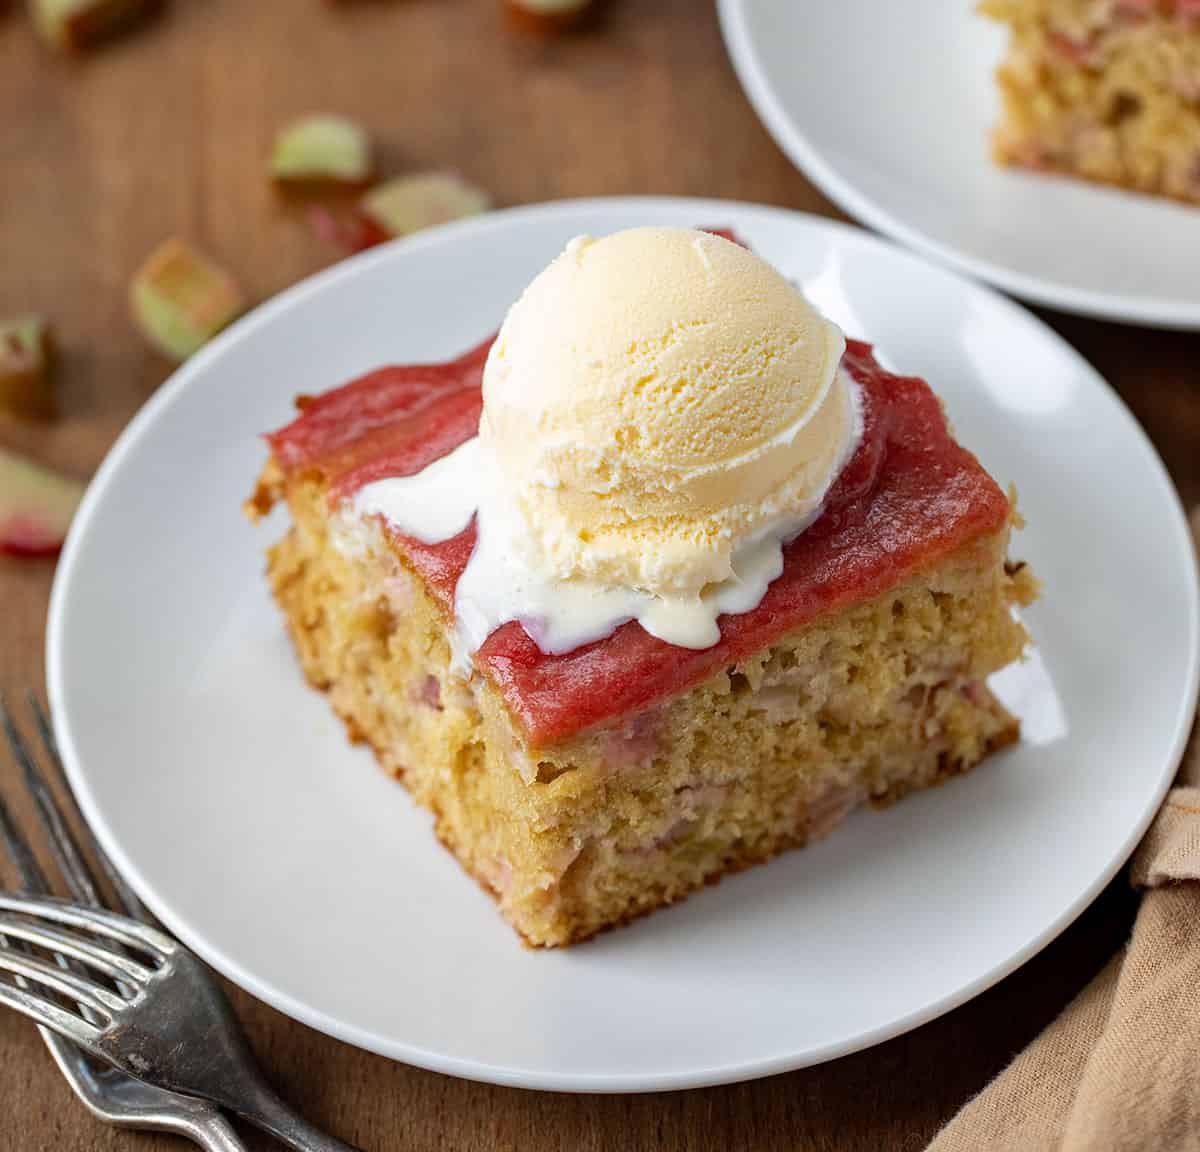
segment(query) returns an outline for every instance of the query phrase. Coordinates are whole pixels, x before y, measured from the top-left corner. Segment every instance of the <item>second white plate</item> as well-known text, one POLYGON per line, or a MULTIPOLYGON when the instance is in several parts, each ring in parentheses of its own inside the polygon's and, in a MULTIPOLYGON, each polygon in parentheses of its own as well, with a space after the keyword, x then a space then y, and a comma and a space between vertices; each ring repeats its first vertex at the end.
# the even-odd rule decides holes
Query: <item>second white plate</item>
POLYGON ((1066 179, 998 168, 990 159, 988 136, 999 110, 992 71, 1004 53, 1006 30, 976 13, 974 0, 922 0, 918 4, 852 0, 816 5, 783 0, 718 0, 723 30, 736 71, 754 107, 783 151, 833 200, 854 217, 924 253, 1035 302, 1073 312, 1167 327, 1200 328, 1200 209, 1066 179))
POLYGON ((1130 853, 1166 789, 1192 715, 1198 633, 1194 568, 1186 526, 1166 473, 1142 432, 1098 376, 1050 330, 1013 303, 858 230, 780 210, 709 201, 624 199, 528 207, 461 223, 345 262, 256 310, 183 367, 130 425, 92 483, 59 564, 48 633, 49 686, 61 747, 86 815, 111 855, 162 921, 219 970, 277 1008, 352 1043, 442 1072, 531 1087, 602 1092, 687 1087, 777 1072, 843 1054, 910 1028, 974 995, 1028 958, 1079 913, 1130 853), (960 435, 1002 482, 1016 481, 1030 526, 1013 543, 1046 583, 1045 599, 1029 613, 1038 659, 1008 677, 1003 691, 1024 718, 1026 740, 950 786, 854 816, 828 840, 699 893, 686 902, 566 952, 528 952, 432 834, 429 819, 363 749, 350 746, 323 698, 305 685, 263 578, 263 548, 283 523, 253 529, 238 512, 266 455, 258 434, 290 419, 294 395, 321 391, 379 364, 449 357, 495 329, 512 299, 571 237, 649 223, 732 226, 851 334, 871 338, 890 364, 930 378, 960 435))

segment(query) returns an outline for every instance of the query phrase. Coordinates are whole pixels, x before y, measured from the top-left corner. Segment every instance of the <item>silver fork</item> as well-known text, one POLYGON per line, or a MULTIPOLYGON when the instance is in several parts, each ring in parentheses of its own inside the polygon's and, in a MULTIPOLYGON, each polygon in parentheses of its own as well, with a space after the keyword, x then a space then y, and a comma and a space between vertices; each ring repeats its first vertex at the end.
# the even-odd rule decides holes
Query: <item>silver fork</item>
MULTIPOLYGON (((247 1152, 244 1145, 219 1110, 209 1102, 164 1091, 90 1059, 80 1049, 49 1029, 38 1027, 54 1061, 79 1100, 97 1119, 120 1128, 168 1132, 188 1138, 208 1152, 247 1152)), ((79 903, 100 907, 101 901, 91 873, 49 786, 0 699, 0 718, 12 757, 20 769, 60 871, 72 894, 79 903)), ((18 873, 23 889, 30 894, 50 894, 50 886, 31 848, 0 797, 0 839, 18 873)), ((83 825, 84 837, 109 880, 119 902, 129 914, 148 921, 148 914, 83 825)), ((47 759, 58 770, 57 752, 45 713, 32 695, 29 702, 47 759)))
MULTIPOLYGON (((0 981, 0 1004, 16 1008, 37 1021, 55 1059, 79 1097, 100 1118, 120 1125, 170 1131, 188 1136, 211 1152, 244 1152, 244 1147, 210 1100, 229 1108, 301 1152, 355 1152, 351 1147, 320 1132, 287 1106, 266 1083, 245 1043, 231 1008, 209 971, 189 950, 149 923, 149 915, 96 845, 97 858, 131 918, 104 911, 91 875, 46 782, 0 700, 0 721, 49 835, 53 852, 79 905, 47 897, 48 886, 31 850, 0 800, 0 836, 17 865, 29 896, 0 893, 0 969, 15 974, 17 987, 0 981), (83 1053, 113 1066, 96 1069, 83 1053), (88 969, 104 974, 107 984, 93 979, 88 969), (48 951, 52 960, 36 954, 35 947, 48 951)), ((31 698, 37 726, 49 760, 59 766, 46 715, 31 698)))

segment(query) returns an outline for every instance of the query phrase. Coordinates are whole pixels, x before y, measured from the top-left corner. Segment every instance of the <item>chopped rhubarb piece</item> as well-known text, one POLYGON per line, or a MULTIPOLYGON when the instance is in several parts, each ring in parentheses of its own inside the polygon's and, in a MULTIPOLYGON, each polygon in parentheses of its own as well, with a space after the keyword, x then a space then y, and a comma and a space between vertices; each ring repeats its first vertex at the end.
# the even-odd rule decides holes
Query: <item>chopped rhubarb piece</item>
POLYGON ((0 410, 19 417, 47 416, 53 413, 53 397, 51 389, 50 366, 52 355, 52 337, 47 321, 37 316, 26 316, 8 321, 0 321, 0 410))
POLYGON ((33 11, 36 25, 43 38, 54 47, 69 52, 83 51, 111 35, 123 30, 161 7, 160 0, 34 0, 33 11))
POLYGON ((309 219, 313 232, 321 241, 349 253, 356 253, 387 241, 392 237, 378 226, 356 214, 350 216, 338 215, 322 205, 309 205, 309 219))
POLYGON ((487 211, 491 205, 490 196, 454 173, 432 172, 388 181, 369 191, 360 202, 359 213, 364 223, 374 226, 390 238, 404 236, 423 229, 487 211))
POLYGON ((560 33, 578 26, 593 9, 592 0, 505 0, 512 23, 520 29, 544 35, 560 33))
POLYGON ((292 121, 277 134, 269 168, 273 179, 282 184, 320 185, 325 183, 363 186, 370 180, 372 173, 371 147, 369 138, 362 126, 346 118, 328 115, 312 115, 292 121))
POLYGON ((396 179, 383 183, 366 193, 352 216, 336 214, 321 204, 309 206, 309 219, 314 232, 322 241, 350 253, 359 252, 385 242, 426 228, 485 211, 491 206, 487 194, 451 173, 429 173, 396 179))
POLYGON ((231 277, 183 241, 173 238, 160 245, 148 258, 133 280, 131 288, 131 305, 135 323, 146 339, 172 359, 182 361, 194 353, 241 312, 244 305, 240 289, 231 277))
POLYGON ((82 485, 32 462, 0 450, 0 553, 32 557, 56 555, 62 546, 69 525, 83 493, 82 485))

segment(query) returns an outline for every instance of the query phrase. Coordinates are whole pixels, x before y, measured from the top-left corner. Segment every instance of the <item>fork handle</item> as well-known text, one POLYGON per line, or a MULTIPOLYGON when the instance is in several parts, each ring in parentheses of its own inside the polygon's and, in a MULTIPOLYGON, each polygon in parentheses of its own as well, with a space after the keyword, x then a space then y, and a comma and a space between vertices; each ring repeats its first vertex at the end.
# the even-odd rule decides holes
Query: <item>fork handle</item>
POLYGON ((230 1106, 247 1121, 265 1131, 298 1152, 360 1152, 360 1150, 322 1132, 307 1121, 264 1083, 249 1085, 238 1101, 230 1101, 230 1106))
POLYGON ((212 1104, 192 1097, 174 1096, 164 1092, 157 1107, 150 1107, 148 1101, 132 1111, 116 1106, 120 1101, 97 1090, 97 1081, 83 1068, 79 1051, 57 1033, 39 1025, 38 1029, 53 1059, 76 1095, 92 1115, 113 1126, 134 1130, 167 1132, 189 1139, 206 1152, 247 1152, 246 1147, 223 1114, 212 1104))

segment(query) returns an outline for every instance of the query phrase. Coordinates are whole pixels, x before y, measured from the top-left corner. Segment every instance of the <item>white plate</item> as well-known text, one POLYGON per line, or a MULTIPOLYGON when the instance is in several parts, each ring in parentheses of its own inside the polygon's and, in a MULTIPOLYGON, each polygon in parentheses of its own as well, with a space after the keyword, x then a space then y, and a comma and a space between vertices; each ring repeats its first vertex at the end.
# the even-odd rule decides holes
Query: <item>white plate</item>
POLYGON ((777 1072, 846 1053, 915 1026, 976 994, 1039 950, 1091 900, 1129 854, 1159 801, 1180 753, 1195 694, 1197 603, 1187 530, 1168 478, 1143 433, 1097 375, 1052 332, 1012 303, 857 230, 775 209, 716 202, 654 199, 581 202, 518 209, 458 224, 342 263, 263 306, 183 367, 134 420, 99 472, 79 513, 57 575, 47 641, 51 698, 68 771, 101 841, 161 920, 222 972, 269 1003, 317 1028, 389 1056, 461 1076, 547 1089, 632 1090, 695 1086, 777 1072), (323 698, 304 685, 263 579, 263 548, 283 525, 252 529, 238 512, 265 455, 257 434, 289 420, 294 394, 322 390, 384 362, 450 357, 492 330, 521 288, 574 235, 648 223, 730 225, 804 287, 850 333, 872 336, 889 362, 934 380, 961 435, 1000 479, 1017 481, 1030 525, 1014 545, 1046 582, 1046 600, 1028 616, 1042 660, 1012 679, 1030 740, 953 785, 853 819, 830 840, 724 882, 684 903, 570 951, 528 952, 431 834, 429 819, 362 749, 351 748, 323 698))
POLYGON ((988 133, 999 112, 993 72, 1005 49, 1006 30, 977 14, 975 0, 921 0, 915 4, 852 0, 817 5, 786 0, 718 0, 725 39, 743 87, 771 134, 794 163, 849 214, 914 248, 1032 301, 1074 312, 1170 327, 1200 328, 1200 209, 1065 179, 997 168, 989 157, 988 133))

